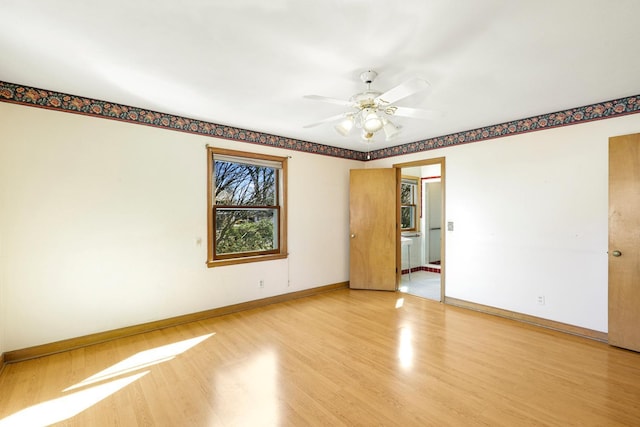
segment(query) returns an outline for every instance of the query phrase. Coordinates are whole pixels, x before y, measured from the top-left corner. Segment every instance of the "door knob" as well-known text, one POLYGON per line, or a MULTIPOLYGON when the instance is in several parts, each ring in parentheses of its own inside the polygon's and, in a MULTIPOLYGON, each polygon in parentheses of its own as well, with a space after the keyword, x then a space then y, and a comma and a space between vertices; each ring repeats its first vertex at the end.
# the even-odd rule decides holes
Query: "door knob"
POLYGON ((617 257, 619 257, 623 254, 620 251, 616 250, 612 252, 612 256, 617 257))
POLYGON ((355 234, 351 234, 351 236, 350 236, 352 239, 356 237, 356 235, 355 234))

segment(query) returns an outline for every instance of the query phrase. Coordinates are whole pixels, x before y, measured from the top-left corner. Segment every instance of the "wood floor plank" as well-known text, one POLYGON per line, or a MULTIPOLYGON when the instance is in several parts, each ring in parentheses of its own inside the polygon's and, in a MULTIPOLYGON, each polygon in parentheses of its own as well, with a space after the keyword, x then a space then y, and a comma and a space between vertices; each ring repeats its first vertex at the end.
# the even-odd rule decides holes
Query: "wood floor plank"
POLYGON ((344 289, 205 320, 198 321, 6 366, 0 377, 0 426, 26 425, 23 421, 41 417, 42 425, 77 426, 231 426, 368 425, 438 426, 447 425, 486 426, 540 425, 621 426, 640 425, 640 354, 591 340, 398 293, 344 289))

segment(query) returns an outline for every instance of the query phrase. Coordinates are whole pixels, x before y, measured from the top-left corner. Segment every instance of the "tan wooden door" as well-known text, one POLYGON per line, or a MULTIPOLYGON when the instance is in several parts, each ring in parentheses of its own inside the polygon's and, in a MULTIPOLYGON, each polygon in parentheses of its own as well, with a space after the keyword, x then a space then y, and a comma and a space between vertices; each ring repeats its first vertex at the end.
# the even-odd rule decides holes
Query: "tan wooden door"
POLYGON ((397 192, 399 169, 363 169, 350 171, 350 288, 355 289, 387 290, 395 292, 397 285, 396 262, 397 218, 397 192))
POLYGON ((608 246, 609 262, 609 302, 608 339, 610 344, 640 352, 640 134, 635 134, 609 138, 609 242, 608 246))

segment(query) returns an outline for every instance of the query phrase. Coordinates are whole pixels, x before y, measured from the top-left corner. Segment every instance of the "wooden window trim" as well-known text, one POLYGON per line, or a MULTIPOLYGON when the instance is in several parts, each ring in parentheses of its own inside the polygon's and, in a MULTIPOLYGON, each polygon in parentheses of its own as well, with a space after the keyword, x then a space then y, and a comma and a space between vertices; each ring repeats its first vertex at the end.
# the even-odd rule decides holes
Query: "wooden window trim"
MULTIPOLYGON (((226 149, 211 147, 207 147, 207 263, 207 267, 213 267, 246 263, 283 259, 288 258, 287 245, 287 182, 288 178, 287 163, 288 158, 284 157, 226 149), (248 252, 227 256, 215 257, 215 233, 213 216, 214 212, 214 199, 212 183, 212 175, 214 171, 214 155, 222 155, 277 162, 281 164, 280 172, 276 179, 276 184, 280 190, 279 203, 276 207, 279 215, 278 232, 278 248, 270 251, 248 252)), ((260 206, 260 208, 275 208, 272 206, 260 206)))
POLYGON ((401 175, 401 186, 403 180, 406 181, 407 180, 412 181, 415 186, 414 203, 412 204, 402 204, 401 202, 401 207, 413 207, 414 215, 414 227, 410 228, 401 228, 401 232, 420 232, 420 218, 422 217, 421 212, 421 205, 418 204, 421 199, 421 182, 420 177, 411 176, 405 175, 401 175))

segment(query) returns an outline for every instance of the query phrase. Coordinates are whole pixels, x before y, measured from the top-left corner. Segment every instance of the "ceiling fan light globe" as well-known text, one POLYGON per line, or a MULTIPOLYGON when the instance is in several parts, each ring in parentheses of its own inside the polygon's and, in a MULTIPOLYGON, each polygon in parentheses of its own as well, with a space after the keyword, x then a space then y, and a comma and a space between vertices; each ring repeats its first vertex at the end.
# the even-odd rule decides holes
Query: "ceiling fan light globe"
POLYGON ((384 132, 387 140, 390 140, 396 136, 400 131, 400 129, 391 122, 390 121, 386 121, 383 127, 384 132))
POLYGON ((378 131, 383 128, 383 124, 382 120, 374 111, 370 111, 372 112, 365 113, 363 123, 363 129, 370 133, 374 133, 378 131))
POLYGON ((354 123, 353 117, 347 117, 337 125, 335 127, 336 131, 343 136, 348 136, 350 133, 353 127, 354 123))

